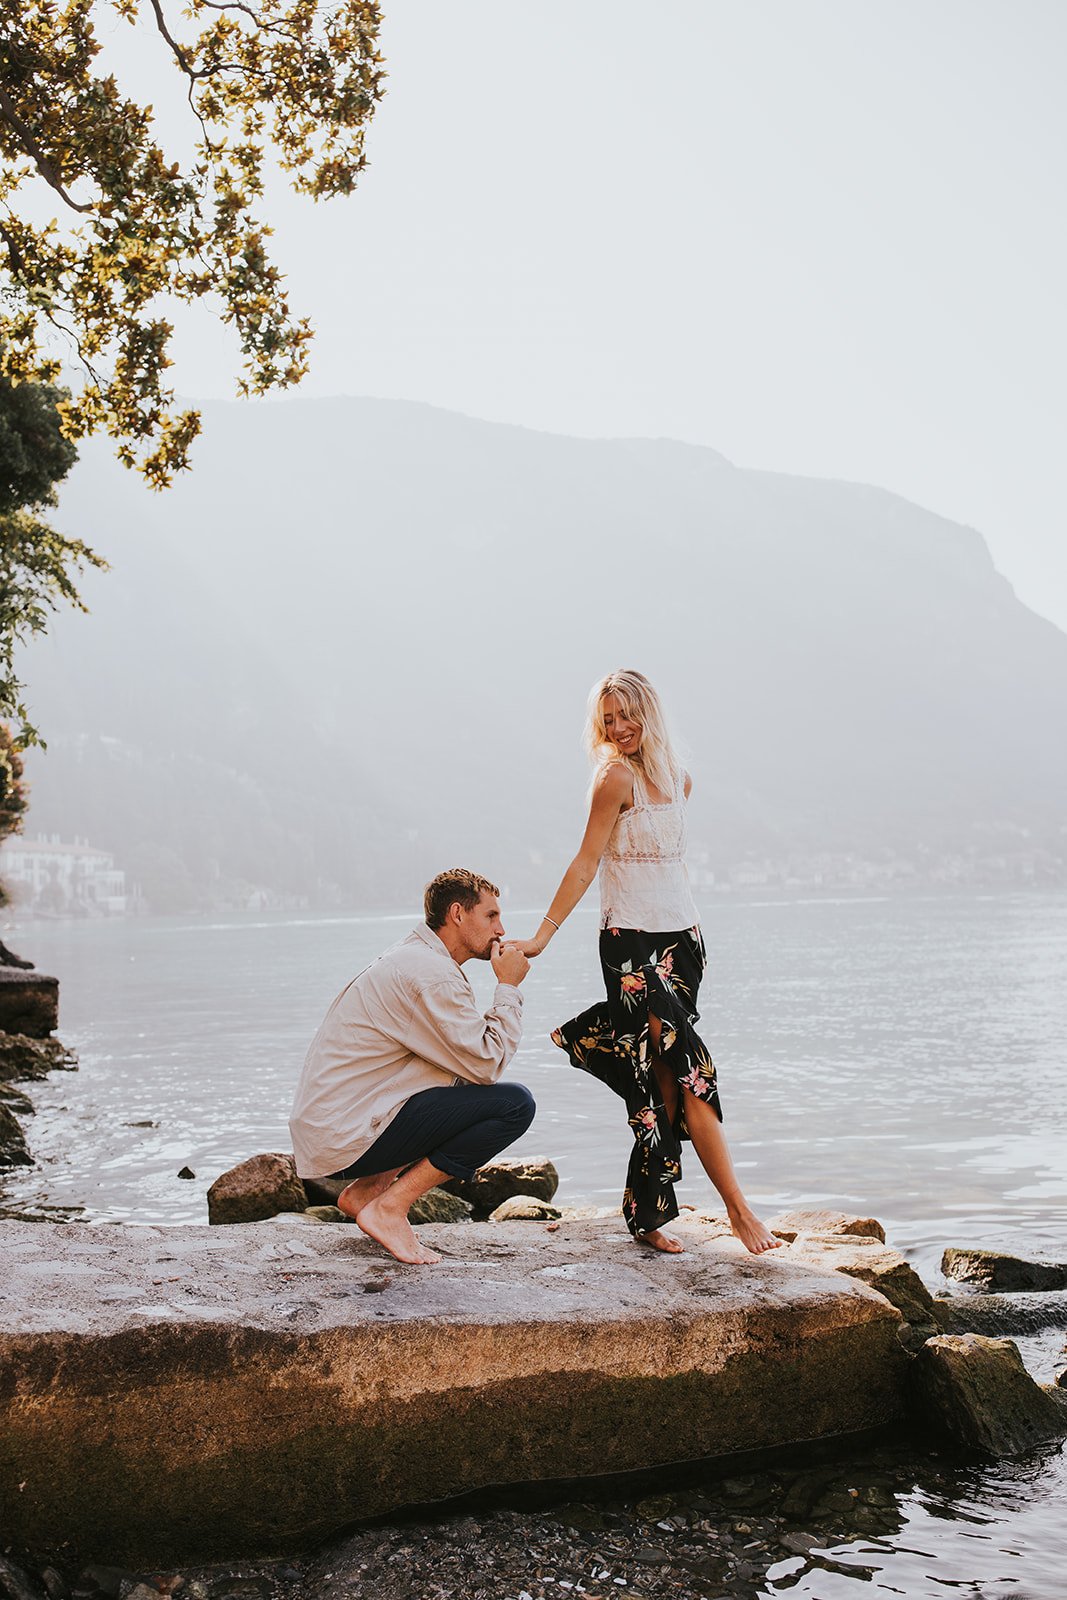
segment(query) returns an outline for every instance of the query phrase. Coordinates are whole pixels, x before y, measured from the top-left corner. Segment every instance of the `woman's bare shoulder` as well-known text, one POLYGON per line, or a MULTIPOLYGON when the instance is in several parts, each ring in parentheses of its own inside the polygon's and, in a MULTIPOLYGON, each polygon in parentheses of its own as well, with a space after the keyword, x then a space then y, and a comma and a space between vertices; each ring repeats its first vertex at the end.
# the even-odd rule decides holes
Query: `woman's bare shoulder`
POLYGON ((608 761, 602 766, 596 776, 594 788, 597 793, 611 799, 629 799, 633 792, 633 775, 625 761, 608 761))

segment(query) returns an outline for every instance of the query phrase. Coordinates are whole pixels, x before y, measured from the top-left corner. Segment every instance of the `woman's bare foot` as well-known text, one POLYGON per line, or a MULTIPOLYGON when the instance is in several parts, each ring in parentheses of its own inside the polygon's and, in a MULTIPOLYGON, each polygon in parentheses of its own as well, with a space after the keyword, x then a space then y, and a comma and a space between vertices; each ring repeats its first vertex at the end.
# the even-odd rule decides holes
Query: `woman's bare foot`
POLYGON ((408 1264, 433 1264, 440 1261, 440 1257, 422 1246, 416 1237, 407 1217, 406 1207, 403 1209, 386 1194, 373 1199, 368 1199, 361 1207, 355 1220, 362 1231, 385 1248, 398 1261, 408 1264))
POLYGON ((384 1192, 396 1178, 396 1170, 379 1174, 375 1174, 353 1180, 337 1197, 336 1204, 343 1214, 351 1220, 355 1220, 363 1206, 384 1192))
POLYGON ((683 1244, 678 1240, 664 1233, 660 1230, 651 1230, 634 1235, 637 1242, 665 1253, 681 1253, 685 1250, 683 1244))
POLYGON ((759 1254, 781 1246, 783 1241, 771 1234, 764 1223, 747 1206, 728 1211, 732 1232, 745 1246, 750 1253, 759 1254))

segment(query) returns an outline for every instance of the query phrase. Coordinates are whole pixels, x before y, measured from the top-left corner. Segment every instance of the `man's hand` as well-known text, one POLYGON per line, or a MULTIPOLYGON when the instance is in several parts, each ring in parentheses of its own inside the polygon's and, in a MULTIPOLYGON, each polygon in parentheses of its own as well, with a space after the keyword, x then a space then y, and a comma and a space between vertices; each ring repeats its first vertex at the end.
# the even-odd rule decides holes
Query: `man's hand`
POLYGON ((520 985, 530 969, 530 962, 520 948, 515 944, 510 944, 495 940, 492 947, 491 962, 497 981, 514 986, 520 985))

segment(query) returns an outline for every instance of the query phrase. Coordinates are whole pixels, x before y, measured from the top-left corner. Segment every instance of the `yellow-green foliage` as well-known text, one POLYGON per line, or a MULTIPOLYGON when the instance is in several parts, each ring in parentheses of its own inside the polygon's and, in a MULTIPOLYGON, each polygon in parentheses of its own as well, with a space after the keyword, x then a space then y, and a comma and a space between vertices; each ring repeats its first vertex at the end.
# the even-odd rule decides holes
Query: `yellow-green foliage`
POLYGON ((319 199, 351 191, 364 164, 364 130, 383 91, 377 4, 362 0, 136 0, 21 0, 3 8, 0 37, 0 370, 13 383, 55 380, 64 332, 77 354, 85 381, 61 403, 62 427, 72 440, 102 429, 115 439, 120 458, 161 488, 185 465, 200 423, 196 412, 178 410, 166 379, 172 329, 165 316, 167 298, 190 303, 209 295, 236 332, 244 361, 239 392, 253 394, 297 383, 306 371, 311 328, 289 309, 280 273, 268 254, 269 229, 252 214, 262 195, 264 162, 271 159, 300 191, 319 199), (195 155, 184 165, 170 160, 155 141, 151 107, 126 97, 113 76, 97 72, 98 28, 113 27, 115 17, 150 22, 186 93, 196 134, 195 155), (61 219, 39 224, 41 194, 57 201, 61 219))
MULTIPOLYGON (((3 349, 0 345, 0 716, 21 718, 20 744, 35 742, 38 734, 28 721, 15 668, 16 648, 46 627, 49 613, 64 603, 82 606, 74 579, 87 566, 104 566, 102 560, 82 541, 54 530, 38 513, 56 502, 55 484, 67 474, 77 454, 62 428, 62 411, 70 397, 65 390, 33 382, 12 383, 2 372, 3 349)), ((0 737, 0 837, 4 829, 4 742, 0 737)))

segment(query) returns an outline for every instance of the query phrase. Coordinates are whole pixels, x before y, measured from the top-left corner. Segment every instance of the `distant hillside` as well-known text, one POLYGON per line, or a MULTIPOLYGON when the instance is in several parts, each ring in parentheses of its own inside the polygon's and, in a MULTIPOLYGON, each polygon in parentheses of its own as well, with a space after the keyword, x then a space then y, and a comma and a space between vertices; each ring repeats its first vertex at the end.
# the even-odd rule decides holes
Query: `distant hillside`
POLYGON ((977 534, 875 488, 739 470, 713 451, 667 441, 562 439, 400 402, 343 399, 207 407, 193 472, 164 497, 149 495, 98 446, 89 448, 64 493, 59 520, 107 554, 114 570, 87 583, 91 617, 64 616, 25 660, 34 709, 52 748, 32 761, 33 811, 27 828, 79 833, 136 861, 164 860, 190 903, 226 902, 259 885, 326 904, 395 902, 437 866, 463 859, 535 897, 547 893, 580 833, 586 775, 578 743, 587 686, 611 666, 637 665, 664 688, 697 778, 691 823, 699 861, 721 879, 745 860, 804 879, 825 855, 910 863, 923 874, 950 860, 1026 858, 1025 871, 1054 876, 1067 849, 1067 636, 1020 605, 977 534))

